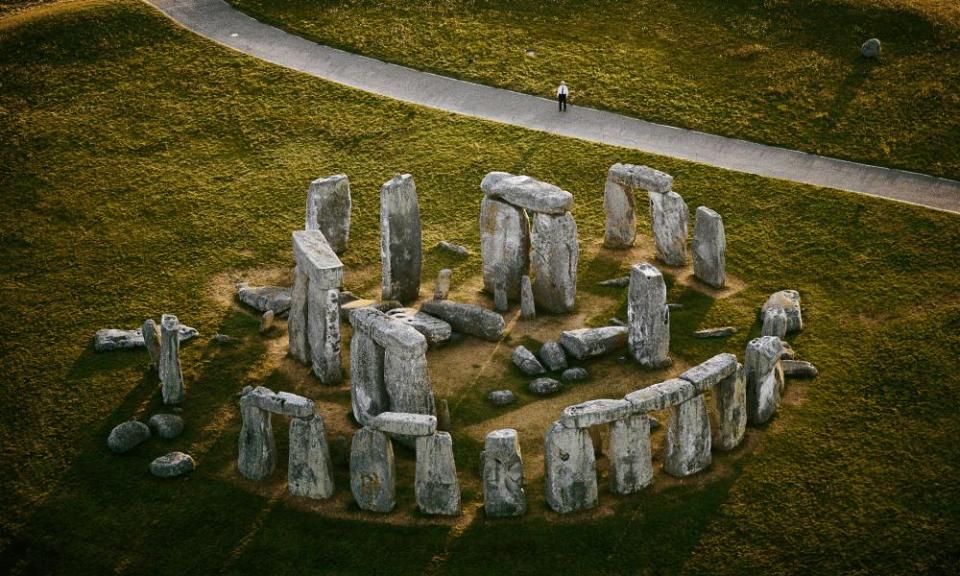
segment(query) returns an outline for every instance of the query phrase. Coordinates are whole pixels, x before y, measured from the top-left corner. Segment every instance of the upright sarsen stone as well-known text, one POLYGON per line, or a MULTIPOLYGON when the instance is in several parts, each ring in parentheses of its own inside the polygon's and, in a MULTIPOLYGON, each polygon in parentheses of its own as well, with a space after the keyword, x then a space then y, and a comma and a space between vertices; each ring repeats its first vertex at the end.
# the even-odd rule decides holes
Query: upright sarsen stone
POLYGON ((362 425, 368 426, 376 415, 389 409, 389 398, 384 383, 384 350, 369 336, 355 327, 350 345, 351 395, 351 401, 354 418, 362 425))
POLYGON ((564 427, 560 422, 556 422, 548 429, 545 440, 545 482, 547 503, 555 512, 566 513, 596 507, 598 492, 594 450, 589 430, 564 427))
POLYGON ((726 246, 724 226, 721 216, 716 212, 704 206, 697 207, 694 234, 692 243, 694 274, 696 278, 705 283, 716 288, 722 288, 725 283, 725 252, 726 246))
POLYGON ((150 318, 143 323, 141 330, 145 345, 149 354, 152 368, 158 369, 161 357, 161 341, 160 332, 154 320, 150 318))
POLYGON ((288 489, 291 494, 317 499, 329 498, 334 492, 334 485, 331 459, 322 417, 316 415, 306 418, 293 418, 290 423, 289 438, 288 489))
POLYGON ((763 336, 749 342, 746 348, 744 364, 746 376, 747 413, 749 424, 762 424, 768 421, 780 404, 784 382, 784 377, 781 364, 782 344, 779 338, 774 336, 763 336))
POLYGON ((686 262, 686 246, 689 214, 687 206, 682 197, 674 191, 662 193, 649 193, 653 232, 655 241, 657 258, 668 265, 673 266, 684 266, 686 262))
POLYGON ((258 407, 251 389, 247 391, 241 396, 240 403, 242 423, 239 439, 238 471, 244 478, 257 481, 264 479, 272 473, 276 464, 276 452, 275 441, 272 428, 272 417, 271 413, 258 407))
POLYGON ((802 313, 800 304, 801 300, 799 292, 792 290, 782 290, 771 295, 761 309, 761 315, 764 320, 764 324, 766 324, 766 317, 772 313, 780 314, 779 309, 782 309, 786 317, 786 333, 790 333, 801 331, 803 327, 802 313))
POLYGON ((317 179, 310 184, 307 196, 305 230, 320 230, 324 235, 335 253, 342 254, 348 247, 352 203, 348 176, 342 174, 317 179))
POLYGON ((670 191, 673 179, 670 175, 644 166, 616 163, 608 170, 604 193, 605 229, 604 246, 610 248, 626 248, 633 245, 636 234, 635 191, 641 189, 653 193, 665 193, 670 191))
POLYGON ((303 364, 309 363, 311 359, 309 342, 307 330, 307 295, 309 280, 306 274, 297 265, 293 271, 293 286, 291 290, 291 303, 288 315, 288 354, 303 364))
POLYGON ((508 299, 519 300, 521 287, 521 278, 528 273, 530 244, 528 219, 526 214, 522 209, 502 201, 485 196, 481 201, 480 222, 481 252, 483 264, 483 273, 484 289, 492 295, 501 284, 506 292, 508 299))
POLYGON ((714 437, 714 446, 723 451, 728 451, 737 447, 744 437, 747 421, 746 386, 746 379, 744 367, 738 363, 736 371, 720 381, 715 390, 716 405, 718 416, 718 427, 714 437))
POLYGON ((326 384, 336 384, 342 380, 342 373, 340 353, 341 339, 340 328, 339 291, 343 277, 343 266, 320 230, 305 230, 292 232, 293 250, 296 263, 288 323, 290 354, 302 361, 308 357, 315 374, 326 384))
POLYGON ((666 286, 660 271, 650 264, 644 263, 632 266, 628 296, 628 338, 630 349, 635 359, 643 366, 649 368, 660 368, 671 364, 669 353, 670 336, 669 311, 666 301, 666 286))
POLYGON ((421 223, 417 194, 413 178, 410 174, 403 174, 395 177, 382 186, 380 196, 381 253, 382 273, 382 299, 387 300, 391 299, 406 303, 415 300, 419 295, 422 258, 421 223))
POLYGON ((351 443, 350 465, 351 491, 360 509, 382 513, 390 512, 395 506, 395 468, 393 447, 391 441, 384 433, 365 427, 356 432, 351 443))
POLYGON ((175 315, 163 314, 161 321, 161 332, 160 357, 158 369, 162 387, 162 396, 164 404, 178 404, 184 401, 184 389, 179 354, 179 321, 175 315))
POLYGON ((680 477, 688 476, 706 469, 711 463, 711 434, 710 423, 705 399, 702 393, 690 399, 670 408, 670 416, 667 427, 667 447, 664 462, 664 471, 673 476, 680 477))
POLYGON ((308 311, 307 326, 311 360, 314 372, 323 384, 336 384, 342 381, 340 318, 338 289, 323 289, 311 287, 307 294, 308 311))
POLYGON ((534 299, 537 307, 553 313, 565 313, 574 310, 577 280, 577 267, 579 254, 576 224, 571 214, 568 212, 561 215, 534 213, 532 217, 531 256, 531 272, 534 277, 533 284, 534 299))
POLYGON ((419 436, 416 441, 416 462, 415 491, 418 507, 423 513, 433 515, 460 515, 461 496, 454 458, 451 435, 446 432, 438 432, 430 436, 419 436))
POLYGON ((482 475, 485 511, 489 517, 506 517, 523 515, 526 510, 526 498, 524 488, 523 464, 517 431, 513 429, 502 429, 487 433, 482 459, 482 475))
POLYGON ((653 474, 649 418, 645 413, 622 418, 611 423, 609 429, 610 489, 617 494, 628 494, 639 490, 651 484, 653 480, 653 474))

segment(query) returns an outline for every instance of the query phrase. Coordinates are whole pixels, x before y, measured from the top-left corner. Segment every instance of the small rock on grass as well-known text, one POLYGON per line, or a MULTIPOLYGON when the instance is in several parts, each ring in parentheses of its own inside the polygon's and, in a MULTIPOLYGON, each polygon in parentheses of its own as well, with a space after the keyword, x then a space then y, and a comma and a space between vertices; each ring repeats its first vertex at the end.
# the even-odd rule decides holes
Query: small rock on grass
POLYGON ((554 379, 545 377, 536 379, 529 383, 528 390, 532 393, 538 395, 548 395, 559 391, 561 387, 561 383, 554 379))
POLYGON ((782 365, 784 376, 798 378, 814 378, 819 374, 817 369, 811 362, 792 360, 782 360, 782 365))
POLYGON ((154 414, 148 421, 148 425, 153 432, 157 434, 160 438, 169 439, 175 438, 181 434, 184 428, 184 423, 181 416, 174 414, 154 414))
POLYGON ((215 343, 223 345, 227 345, 237 343, 238 339, 232 336, 217 333, 210 339, 215 343))
POLYGON ((733 326, 723 326, 725 327, 711 328, 694 331, 694 337, 705 339, 706 338, 723 338, 731 336, 737 332, 737 328, 733 326))
POLYGON ((573 367, 564 371, 561 376, 561 380, 564 382, 576 382, 585 380, 589 378, 589 373, 585 368, 579 367, 573 367))
POLYGON ((157 477, 168 478, 176 477, 191 471, 195 470, 195 462, 191 456, 183 452, 175 451, 155 459, 150 465, 150 470, 151 474, 157 477))
POLYGON ((516 396, 511 390, 493 390, 488 395, 488 399, 494 406, 505 406, 511 404, 516 401, 516 396))
POLYGON ((598 282, 599 286, 608 287, 614 287, 621 288, 629 286, 630 276, 625 276, 598 282))
POLYGON ((512 361, 524 374, 531 375, 538 375, 546 372, 543 366, 532 353, 525 347, 521 345, 515 348, 512 354, 512 361))
POLYGON ((465 257, 470 255, 469 251, 466 247, 443 240, 437 243, 438 248, 446 251, 456 255, 465 257))
POLYGON ((113 428, 109 435, 107 442, 109 449, 115 453, 124 453, 132 450, 150 438, 151 434, 150 430, 146 424, 135 420, 131 420, 120 424, 113 428))

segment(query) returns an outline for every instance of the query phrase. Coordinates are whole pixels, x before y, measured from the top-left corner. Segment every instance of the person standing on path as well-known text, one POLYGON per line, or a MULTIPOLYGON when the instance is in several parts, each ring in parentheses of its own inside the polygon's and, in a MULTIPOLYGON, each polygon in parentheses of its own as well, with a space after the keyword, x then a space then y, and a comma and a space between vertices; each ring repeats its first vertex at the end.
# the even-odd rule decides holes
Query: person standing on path
POLYGON ((566 81, 562 81, 557 89, 557 96, 559 112, 566 111, 567 107, 567 101, 569 93, 569 90, 565 82, 566 81))

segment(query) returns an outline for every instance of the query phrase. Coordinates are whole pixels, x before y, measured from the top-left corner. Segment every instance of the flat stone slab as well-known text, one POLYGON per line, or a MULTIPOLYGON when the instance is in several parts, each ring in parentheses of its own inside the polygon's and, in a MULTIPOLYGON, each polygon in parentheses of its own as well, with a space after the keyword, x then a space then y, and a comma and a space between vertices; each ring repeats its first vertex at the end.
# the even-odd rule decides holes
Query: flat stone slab
POLYGON ((725 338, 731 336, 737 332, 737 328, 734 326, 726 326, 722 327, 712 328, 698 330, 694 332, 694 337, 702 339, 717 338, 725 338))
POLYGON ((113 428, 108 437, 107 442, 109 449, 115 453, 124 453, 132 450, 144 442, 150 439, 151 435, 151 431, 147 425, 134 419, 120 424, 113 428))
POLYGON ((550 214, 563 214, 571 209, 573 198, 572 194, 554 185, 523 175, 514 175, 503 172, 490 172, 483 179, 481 183, 481 190, 488 196, 501 199, 510 204, 535 212, 550 214))
POLYGON ((783 371, 785 377, 804 378, 815 378, 818 374, 817 368, 809 362, 786 359, 787 360, 781 360, 783 371))
POLYGON ((471 255, 470 250, 463 246, 448 241, 442 240, 438 242, 437 247, 442 250, 449 252, 455 255, 465 257, 471 255))
POLYGON ((318 230, 301 230, 292 232, 293 254, 300 271, 309 277, 311 284, 311 288, 325 289, 338 288, 343 284, 343 267, 342 263, 327 241, 322 232, 318 230))
POLYGON ((495 406, 502 407, 511 404, 516 401, 516 396, 511 390, 493 390, 488 395, 488 400, 495 406))
POLYGON ((370 307, 352 311, 350 319, 353 326, 361 330, 383 348, 398 351, 403 351, 409 354, 422 354, 426 352, 428 346, 426 338, 411 324, 392 317, 374 308, 370 307))
POLYGON ((512 361, 524 374, 534 376, 542 374, 547 371, 534 355, 525 347, 521 345, 516 347, 512 354, 512 361))
POLYGON ((654 193, 666 193, 672 189, 673 177, 668 174, 643 165, 637 165, 616 163, 608 169, 608 178, 622 186, 654 193))
POLYGON ((149 469, 151 474, 156 477, 169 478, 176 477, 195 470, 195 460, 189 455, 178 450, 157 458, 151 462, 149 469))
POLYGON ((725 378, 736 372, 738 363, 735 355, 728 353, 723 353, 715 356, 692 368, 682 373, 679 377, 692 383, 700 393, 712 388, 725 378))
POLYGON ((630 415, 633 410, 633 405, 625 399, 597 399, 566 407, 562 412, 559 422, 567 428, 584 428, 612 422, 630 415))
POLYGON ((265 387, 259 386, 255 388, 245 390, 242 395, 248 398, 252 405, 269 412, 294 417, 309 417, 314 415, 315 408, 313 401, 305 397, 285 392, 276 393, 265 387))
MULTIPOLYGON (((94 347, 97 352, 146 347, 146 345, 141 328, 127 330, 125 329, 102 329, 97 331, 94 338, 94 347)), ((181 343, 199 335, 198 329, 183 325, 179 325, 178 330, 178 338, 181 343)))
POLYGON ((646 413, 661 410, 668 407, 678 405, 692 398, 698 394, 696 387, 690 382, 683 379, 675 378, 632 392, 624 398, 633 405, 633 413, 646 413))
POLYGON ((421 306, 421 311, 444 320, 450 324, 454 330, 490 341, 497 341, 502 338, 505 326, 504 318, 500 314, 475 305, 444 300, 432 300, 424 302, 421 306))
POLYGON ((452 333, 451 325, 445 321, 413 308, 396 308, 387 312, 388 316, 398 321, 408 324, 420 333, 426 338, 428 345, 436 345, 448 341, 452 333))
POLYGON ((250 286, 244 283, 239 285, 237 293, 239 300, 245 304, 263 313, 271 311, 276 315, 280 315, 289 311, 291 304, 291 288, 287 287, 269 286, 250 286))
POLYGON ((605 354, 626 347, 628 343, 628 328, 620 326, 607 326, 598 328, 586 328, 561 332, 560 342, 564 349, 573 357, 580 360, 605 354))
POLYGON ((434 434, 437 429, 437 417, 430 415, 393 412, 383 412, 372 419, 371 428, 386 433, 407 436, 428 436, 434 434))

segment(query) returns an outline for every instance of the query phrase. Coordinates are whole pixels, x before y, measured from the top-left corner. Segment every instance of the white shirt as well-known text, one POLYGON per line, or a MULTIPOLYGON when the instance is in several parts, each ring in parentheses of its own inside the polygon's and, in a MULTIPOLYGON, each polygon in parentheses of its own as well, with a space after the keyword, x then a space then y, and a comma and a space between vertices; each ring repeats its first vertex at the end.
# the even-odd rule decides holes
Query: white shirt
POLYGON ((564 84, 562 84, 558 87, 557 92, 557 96, 564 95, 568 95, 569 93, 568 87, 564 84))

